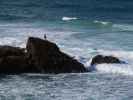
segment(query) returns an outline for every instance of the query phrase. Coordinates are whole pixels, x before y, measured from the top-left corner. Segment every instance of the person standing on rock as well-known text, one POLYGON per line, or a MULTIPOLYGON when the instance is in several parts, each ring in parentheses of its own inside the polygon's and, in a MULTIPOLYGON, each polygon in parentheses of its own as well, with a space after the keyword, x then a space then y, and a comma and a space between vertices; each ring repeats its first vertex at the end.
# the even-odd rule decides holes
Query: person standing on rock
POLYGON ((44 39, 47 40, 47 37, 45 33, 44 35, 44 39))

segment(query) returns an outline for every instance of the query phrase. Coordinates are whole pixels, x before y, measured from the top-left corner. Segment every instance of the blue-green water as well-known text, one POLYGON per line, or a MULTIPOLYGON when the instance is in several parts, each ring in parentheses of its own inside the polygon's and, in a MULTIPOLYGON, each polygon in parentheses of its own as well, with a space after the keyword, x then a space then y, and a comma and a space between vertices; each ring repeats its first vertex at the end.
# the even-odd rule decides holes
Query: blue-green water
POLYGON ((133 17, 133 1, 129 0, 83 0, 43 0, 0 0, 0 45, 8 45, 25 47, 26 41, 29 36, 33 36, 43 38, 43 34, 47 34, 47 38, 51 41, 56 42, 61 49, 63 51, 73 56, 77 59, 88 68, 92 57, 96 55, 96 54, 113 55, 127 62, 127 64, 109 64, 111 65, 104 64, 96 66, 97 71, 92 73, 78 74, 69 74, 49 75, 27 74, 17 75, 1 76, 0 80, 0 100, 65 100, 132 100, 133 98, 132 94, 133 90, 132 88, 133 78, 133 17))
POLYGON ((75 74, 69 74, 51 75, 47 75, 29 74, 17 75, 3 76, 0 80, 1 80, 0 85, 0 96, 1 100, 132 100, 133 96, 132 93, 133 89, 132 86, 133 82, 132 77, 125 76, 119 75, 107 74, 97 73, 75 74))

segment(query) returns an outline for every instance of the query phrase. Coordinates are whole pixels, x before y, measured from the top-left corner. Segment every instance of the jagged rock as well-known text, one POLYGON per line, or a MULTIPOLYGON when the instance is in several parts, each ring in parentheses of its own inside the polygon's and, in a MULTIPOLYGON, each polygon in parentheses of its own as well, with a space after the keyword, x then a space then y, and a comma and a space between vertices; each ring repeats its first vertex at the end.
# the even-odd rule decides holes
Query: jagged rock
POLYGON ((0 46, 0 57, 10 56, 14 55, 12 56, 20 56, 25 54, 24 49, 18 47, 6 46, 0 46))
POLYGON ((29 63, 26 53, 25 53, 23 48, 8 46, 0 46, 0 74, 6 74, 15 73, 13 74, 17 73, 21 73, 32 72, 37 72, 37 68, 36 70, 35 67, 30 64, 29 63))
POLYGON ((60 51, 56 44, 53 43, 46 40, 38 39, 40 38, 31 37, 28 39, 27 46, 27 53, 30 60, 30 63, 35 65, 38 70, 44 73, 63 73, 80 72, 85 72, 87 71, 83 64, 80 63, 76 60, 64 53, 60 51))
POLYGON ((64 53, 60 51, 60 50, 57 45, 49 41, 40 39, 38 38, 30 37, 28 40, 26 49, 21 48, 17 47, 7 46, 0 46, 0 74, 10 74, 27 73, 33 73, 31 72, 38 73, 63 73, 80 72, 86 72, 87 70, 84 66, 84 65, 80 63, 76 60, 64 53))
POLYGON ((6 57, 1 57, 0 60, 0 73, 17 73, 24 72, 24 70, 27 66, 28 68, 28 64, 25 57, 19 56, 4 56, 6 57))
POLYGON ((92 59, 91 65, 93 65, 105 63, 122 63, 122 61, 121 61, 117 58, 112 56, 108 56, 98 55, 93 58, 92 59))

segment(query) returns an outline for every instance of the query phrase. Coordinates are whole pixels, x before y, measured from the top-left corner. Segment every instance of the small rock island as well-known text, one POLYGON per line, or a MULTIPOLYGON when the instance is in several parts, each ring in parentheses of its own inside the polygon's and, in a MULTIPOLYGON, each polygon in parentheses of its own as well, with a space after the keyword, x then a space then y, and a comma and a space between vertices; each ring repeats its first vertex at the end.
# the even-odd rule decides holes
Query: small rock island
POLYGON ((61 51, 60 50, 58 46, 56 44, 49 41, 34 37, 29 37, 27 41, 26 48, 15 47, 9 46, 0 46, 0 74, 11 74, 28 73, 56 73, 54 74, 63 73, 74 73, 87 72, 87 69, 84 67, 85 66, 73 58, 61 51))

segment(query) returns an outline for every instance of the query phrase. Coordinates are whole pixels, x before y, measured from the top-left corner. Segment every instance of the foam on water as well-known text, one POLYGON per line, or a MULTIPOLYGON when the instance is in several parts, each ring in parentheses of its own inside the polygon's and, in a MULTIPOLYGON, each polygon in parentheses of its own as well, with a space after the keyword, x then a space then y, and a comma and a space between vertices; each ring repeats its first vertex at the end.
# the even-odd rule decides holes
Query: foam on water
POLYGON ((115 24, 111 27, 124 31, 133 31, 133 25, 127 24, 115 24))
POLYGON ((77 20, 79 18, 75 17, 62 17, 63 22, 64 21, 77 20))
POLYGON ((94 23, 97 24, 107 25, 111 25, 112 23, 111 22, 107 22, 103 21, 94 20, 94 23))
MULTIPOLYGON (((92 67, 95 67, 95 71, 97 71, 105 73, 121 74, 126 75, 133 75, 133 52, 131 51, 114 51, 102 50, 98 50, 98 54, 99 54, 107 56, 112 56, 116 57, 121 60, 125 62, 124 64, 99 64, 92 67)), ((92 57, 90 60, 85 63, 85 66, 88 68, 92 66, 90 66, 92 59, 92 57)))
POLYGON ((113 29, 111 30, 122 31, 128 31, 126 32, 130 31, 133 31, 133 25, 131 24, 123 24, 125 23, 121 24, 123 23, 120 24, 111 22, 98 20, 94 20, 93 23, 97 25, 105 26, 109 26, 113 29))
POLYGON ((133 64, 129 65, 131 64, 100 64, 96 66, 96 70, 104 73, 109 73, 116 74, 129 75, 133 75, 133 64))

